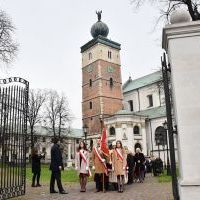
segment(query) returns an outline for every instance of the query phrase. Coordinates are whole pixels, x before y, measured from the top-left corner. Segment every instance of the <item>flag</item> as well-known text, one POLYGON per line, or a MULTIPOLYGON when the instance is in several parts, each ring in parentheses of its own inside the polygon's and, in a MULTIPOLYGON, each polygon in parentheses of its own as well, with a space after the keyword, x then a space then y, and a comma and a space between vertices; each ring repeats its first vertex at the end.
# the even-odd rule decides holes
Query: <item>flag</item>
POLYGON ((109 156, 109 149, 107 145, 107 137, 106 128, 103 128, 103 130, 101 138, 101 149, 104 155, 109 156))

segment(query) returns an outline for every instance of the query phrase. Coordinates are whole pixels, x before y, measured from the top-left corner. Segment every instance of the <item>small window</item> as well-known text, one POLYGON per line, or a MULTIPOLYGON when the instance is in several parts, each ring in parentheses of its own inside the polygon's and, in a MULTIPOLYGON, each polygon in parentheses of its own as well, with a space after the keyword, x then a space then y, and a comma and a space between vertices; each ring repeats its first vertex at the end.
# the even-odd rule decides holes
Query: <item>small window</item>
POLYGON ((93 59, 92 58, 92 53, 90 51, 89 56, 89 60, 93 59))
POLYGON ((92 116, 91 119, 92 120, 93 120, 92 116))
POLYGON ((44 136, 42 139, 43 142, 46 142, 46 138, 44 136))
POLYGON ((112 126, 109 130, 110 135, 115 135, 115 128, 113 127, 112 126))
POLYGON ((46 153, 46 148, 44 146, 42 149, 42 153, 46 153))
POLYGON ((129 104, 130 111, 133 111, 133 100, 129 100, 128 102, 129 104))
POLYGON ((90 79, 89 82, 89 86, 92 87, 92 79, 90 79))
POLYGON ((91 110, 92 108, 92 102, 89 102, 89 106, 91 110))
POLYGON ((112 56, 112 52, 110 51, 108 51, 108 58, 110 58, 111 60, 112 56))
POLYGON ((152 95, 148 95, 147 97, 149 102, 149 107, 153 107, 153 96, 152 95))
POLYGON ((34 137, 34 142, 36 143, 38 140, 37 136, 34 137))
POLYGON ((113 78, 110 78, 110 87, 114 86, 113 85, 113 78))
POLYGON ((137 126, 135 126, 133 130, 134 134, 135 135, 139 135, 140 133, 139 127, 137 126))

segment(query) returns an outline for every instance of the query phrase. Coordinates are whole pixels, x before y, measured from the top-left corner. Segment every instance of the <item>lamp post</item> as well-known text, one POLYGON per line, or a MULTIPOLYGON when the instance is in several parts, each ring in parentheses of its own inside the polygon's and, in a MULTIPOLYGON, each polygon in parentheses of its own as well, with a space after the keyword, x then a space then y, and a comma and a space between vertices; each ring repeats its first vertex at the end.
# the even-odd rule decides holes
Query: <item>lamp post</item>
POLYGON ((166 138, 167 152, 167 175, 171 175, 170 167, 169 158, 169 154, 168 141, 168 129, 167 122, 165 119, 165 123, 164 121, 163 126, 166 131, 166 138))
POLYGON ((160 139, 158 137, 157 141, 158 149, 159 159, 160 157, 160 139))
POLYGON ((85 139, 85 143, 87 147, 87 134, 88 126, 85 124, 84 123, 83 130, 85 139))

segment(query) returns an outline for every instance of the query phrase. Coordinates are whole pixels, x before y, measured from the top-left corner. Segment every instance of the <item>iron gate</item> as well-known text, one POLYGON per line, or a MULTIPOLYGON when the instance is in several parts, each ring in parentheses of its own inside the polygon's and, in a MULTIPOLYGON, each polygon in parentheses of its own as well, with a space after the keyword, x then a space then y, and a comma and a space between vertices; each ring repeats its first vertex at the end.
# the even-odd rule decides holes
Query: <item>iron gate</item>
POLYGON ((0 79, 0 200, 7 199, 25 194, 26 163, 26 145, 27 123, 28 97, 29 86, 29 82, 21 78, 14 77, 12 78, 4 79, 0 79))
POLYGON ((169 142, 170 154, 171 168, 172 184, 172 188, 173 192, 174 200, 178 200, 180 199, 179 195, 177 179, 176 166, 175 152, 174 141, 174 133, 178 134, 177 133, 177 130, 174 130, 172 118, 172 93, 171 89, 170 84, 171 71, 170 64, 168 64, 166 59, 166 55, 165 52, 162 58, 161 57, 162 71, 163 81, 164 87, 165 99, 166 105, 167 123, 168 134, 169 142))

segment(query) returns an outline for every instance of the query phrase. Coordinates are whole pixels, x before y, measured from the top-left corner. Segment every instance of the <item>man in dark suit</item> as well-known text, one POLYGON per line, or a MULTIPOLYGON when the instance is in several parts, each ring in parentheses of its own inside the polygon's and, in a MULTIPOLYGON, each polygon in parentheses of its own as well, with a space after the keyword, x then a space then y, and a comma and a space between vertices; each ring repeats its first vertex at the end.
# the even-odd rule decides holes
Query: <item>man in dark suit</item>
POLYGON ((53 141, 54 144, 51 149, 51 159, 50 170, 52 171, 51 175, 50 186, 50 193, 57 193, 54 188, 55 183, 55 179, 57 181, 58 189, 59 189, 59 193, 63 194, 67 194, 67 192, 63 189, 61 181, 61 170, 63 170, 64 169, 62 160, 62 156, 60 148, 58 142, 59 144, 59 140, 58 138, 54 138, 53 141))

